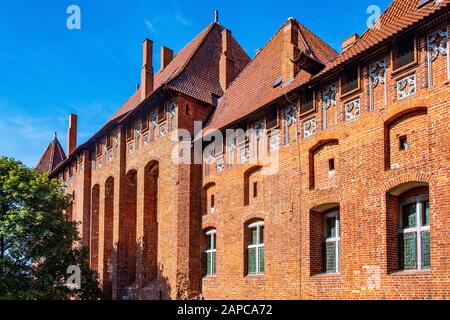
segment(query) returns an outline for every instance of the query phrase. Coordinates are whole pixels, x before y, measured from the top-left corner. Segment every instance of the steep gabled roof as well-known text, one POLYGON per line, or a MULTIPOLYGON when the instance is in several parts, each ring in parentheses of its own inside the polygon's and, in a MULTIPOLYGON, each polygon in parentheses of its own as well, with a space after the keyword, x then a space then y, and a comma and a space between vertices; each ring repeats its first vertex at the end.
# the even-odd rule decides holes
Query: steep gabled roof
MULTIPOLYGON (((163 86, 204 102, 211 103, 211 93, 222 97, 223 91, 219 82, 219 63, 221 52, 221 33, 225 28, 217 23, 213 22, 202 31, 176 55, 170 63, 164 69, 157 72, 154 77, 154 92, 163 86)), ((235 74, 238 74, 250 60, 248 56, 235 39, 233 37, 231 56, 235 63, 235 74)), ((140 88, 134 95, 130 97, 124 105, 111 117, 110 121, 118 119, 135 109, 140 104, 140 88)))
POLYGON ((51 143, 48 146, 45 152, 44 152, 35 168, 36 171, 40 173, 50 173, 60 164, 67 159, 66 155, 57 138, 56 133, 55 136, 51 143))
POLYGON ((218 129, 234 122, 287 93, 287 90, 292 88, 296 85, 306 82, 311 78, 310 74, 301 70, 292 83, 285 87, 283 85, 274 87, 275 80, 281 76, 283 56, 283 29, 291 20, 298 25, 298 45, 299 49, 310 57, 325 65, 337 57, 338 53, 304 26, 294 19, 290 18, 275 34, 272 38, 240 74, 220 100, 219 104, 214 114, 207 125, 207 129, 218 129))

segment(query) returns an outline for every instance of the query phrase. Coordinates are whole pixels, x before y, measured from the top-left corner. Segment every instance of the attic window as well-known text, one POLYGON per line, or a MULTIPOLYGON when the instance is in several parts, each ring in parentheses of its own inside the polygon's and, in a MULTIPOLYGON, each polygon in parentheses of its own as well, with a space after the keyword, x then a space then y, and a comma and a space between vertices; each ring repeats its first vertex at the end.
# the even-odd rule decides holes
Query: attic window
POLYGON ((306 114, 315 110, 314 95, 314 91, 312 90, 308 90, 310 91, 305 92, 301 98, 300 101, 300 114, 302 115, 306 114))
POLYGON ((359 67, 357 66, 353 66, 344 70, 344 71, 341 77, 341 94, 343 95, 348 94, 360 89, 359 72, 359 67))
POLYGON ((282 83, 283 78, 284 77, 280 76, 277 78, 276 79, 273 84, 273 88, 275 88, 281 85, 282 83))
POLYGON ((211 97, 212 99, 212 105, 213 107, 217 107, 219 102, 219 99, 220 97, 214 94, 213 93, 211 97))
POLYGON ((393 49, 393 70, 395 71, 406 67, 416 62, 416 40, 414 34, 410 34, 406 36, 397 40, 395 45, 393 49))
POLYGON ((419 0, 418 3, 417 8, 420 8, 433 1, 434 0, 419 0))

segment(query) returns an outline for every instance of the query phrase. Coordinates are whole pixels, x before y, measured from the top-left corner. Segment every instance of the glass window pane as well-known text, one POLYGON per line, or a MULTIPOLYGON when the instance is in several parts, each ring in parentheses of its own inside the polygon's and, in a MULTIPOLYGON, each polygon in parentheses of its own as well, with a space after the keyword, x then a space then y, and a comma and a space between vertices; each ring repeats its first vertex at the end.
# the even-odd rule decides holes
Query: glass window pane
POLYGON ((405 233, 400 236, 401 254, 401 263, 402 269, 406 270, 411 269, 417 269, 417 259, 416 254, 417 250, 416 243, 416 233, 412 233, 405 233))
POLYGON ((259 249, 259 273, 264 273, 264 247, 260 248, 259 249))
POLYGON ((416 211, 417 206, 416 203, 415 203, 403 206, 402 211, 403 227, 404 229, 408 228, 412 228, 417 226, 417 222, 416 211))
POLYGON ((214 252, 213 251, 211 260, 212 268, 212 275, 215 275, 216 273, 216 252, 214 252))
POLYGON ((251 229, 251 244, 257 244, 257 228, 253 228, 255 229, 251 229))
POLYGON ((326 218, 326 238, 332 238, 336 237, 336 217, 334 216, 335 217, 330 217, 326 218))
POLYGON ((206 249, 209 250, 211 249, 212 242, 211 235, 207 235, 206 238, 207 236, 207 245, 206 249))
POLYGON ((216 249, 216 234, 212 234, 214 235, 211 235, 212 239, 212 249, 216 249))
POLYGON ((326 243, 325 244, 324 260, 325 272, 328 273, 332 273, 336 272, 336 243, 334 242, 328 242, 326 243))
POLYGON ((429 226, 430 224, 430 216, 429 201, 424 201, 422 204, 422 226, 429 226))
POLYGON ((255 274, 256 272, 256 249, 254 248, 250 248, 252 249, 248 249, 248 273, 251 274, 255 274))
POLYGON ((211 253, 206 253, 206 259, 205 257, 206 265, 206 273, 207 275, 211 275, 211 253))
POLYGON ((260 244, 263 244, 264 242, 264 226, 261 226, 260 229, 260 244))
POLYGON ((430 266, 430 233, 429 231, 425 231, 421 233, 421 237, 422 261, 422 268, 429 268, 430 266))

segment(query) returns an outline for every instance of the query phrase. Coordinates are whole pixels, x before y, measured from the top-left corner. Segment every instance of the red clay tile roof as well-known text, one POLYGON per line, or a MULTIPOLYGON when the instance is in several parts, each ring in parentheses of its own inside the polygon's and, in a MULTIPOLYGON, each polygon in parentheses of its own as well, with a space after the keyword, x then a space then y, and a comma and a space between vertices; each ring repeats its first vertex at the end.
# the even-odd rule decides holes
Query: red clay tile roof
MULTIPOLYGON (((219 63, 222 50, 222 38, 221 33, 225 28, 214 22, 210 24, 182 49, 164 69, 159 71, 155 74, 154 85, 154 92, 163 87, 174 90, 204 102, 211 104, 212 94, 219 96, 224 94, 219 81, 219 63)), ((141 103, 140 98, 140 88, 120 107, 100 130, 85 143, 77 148, 77 150, 86 146, 90 141, 101 133, 107 126, 123 119, 139 107, 141 103)), ((251 59, 232 36, 231 53, 230 57, 234 60, 235 74, 239 74, 251 59)), ((151 99, 152 95, 145 99, 151 99)))
POLYGON ((418 23, 437 11, 442 9, 450 3, 450 0, 445 0, 440 4, 436 4, 436 1, 432 1, 418 8, 419 0, 394 0, 381 16, 379 21, 381 28, 369 28, 362 35, 352 46, 331 63, 327 65, 325 69, 315 77, 317 77, 348 61, 371 48, 409 28, 418 23))
MULTIPOLYGON (((292 83, 288 87, 279 86, 275 88, 273 86, 275 80, 281 76, 282 65, 283 39, 283 28, 288 22, 287 20, 266 45, 238 76, 221 99, 217 108, 207 125, 207 129, 221 128, 240 119, 246 115, 251 113, 286 93, 295 86, 306 82, 311 78, 310 74, 304 71, 300 71, 292 83)), ((299 26, 299 48, 315 59, 324 64, 328 63, 337 57, 338 53, 296 20, 292 20, 299 26)))
MULTIPOLYGON (((222 96, 223 92, 219 82, 219 63, 221 52, 221 33, 224 28, 217 23, 211 23, 180 51, 166 67, 155 74, 154 83, 154 91, 163 86, 174 90, 207 103, 211 103, 211 94, 222 96)), ((237 75, 251 59, 248 56, 235 39, 232 37, 232 49, 231 56, 235 63, 235 71, 237 75)), ((110 121, 117 119, 135 109, 140 102, 139 90, 111 117, 110 121)))
POLYGON ((60 164, 67 159, 66 155, 58 140, 56 136, 53 140, 48 146, 45 152, 44 152, 35 168, 36 171, 40 173, 50 173, 60 164))
MULTIPOLYGON (((433 0, 418 9, 419 0, 395 0, 380 17, 381 29, 370 28, 348 49, 343 53, 339 55, 320 39, 300 24, 300 29, 304 40, 316 54, 316 59, 325 64, 325 68, 314 77, 301 70, 292 83, 284 88, 280 86, 273 89, 274 80, 281 74, 282 34, 282 26, 272 38, 260 52, 246 67, 232 84, 220 101, 217 109, 204 130, 223 128, 236 122, 265 106, 283 95, 308 84, 312 80, 335 70, 341 65, 369 50, 373 47, 418 23, 432 14, 448 6, 450 0, 446 0, 438 6, 433 0)), ((305 48, 300 46, 301 51, 305 48)))

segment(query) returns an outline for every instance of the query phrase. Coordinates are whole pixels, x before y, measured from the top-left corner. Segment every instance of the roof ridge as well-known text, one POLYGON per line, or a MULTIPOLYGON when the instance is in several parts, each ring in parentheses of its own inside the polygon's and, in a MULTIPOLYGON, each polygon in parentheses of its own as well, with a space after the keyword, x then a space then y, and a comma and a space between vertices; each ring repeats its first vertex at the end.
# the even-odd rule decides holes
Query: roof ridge
MULTIPOLYGON (((205 32, 204 33, 201 39, 198 44, 192 52, 192 54, 188 56, 184 64, 175 70, 174 71, 162 85, 167 84, 175 79, 186 67, 191 61, 194 56, 202 45, 203 45, 206 38, 209 34, 214 26, 215 25, 219 25, 217 26, 222 27, 216 22, 211 22, 206 28, 201 31, 201 33, 205 32)), ((190 43, 196 39, 194 38, 191 42, 187 43, 177 54, 182 51, 189 46, 190 43)))

